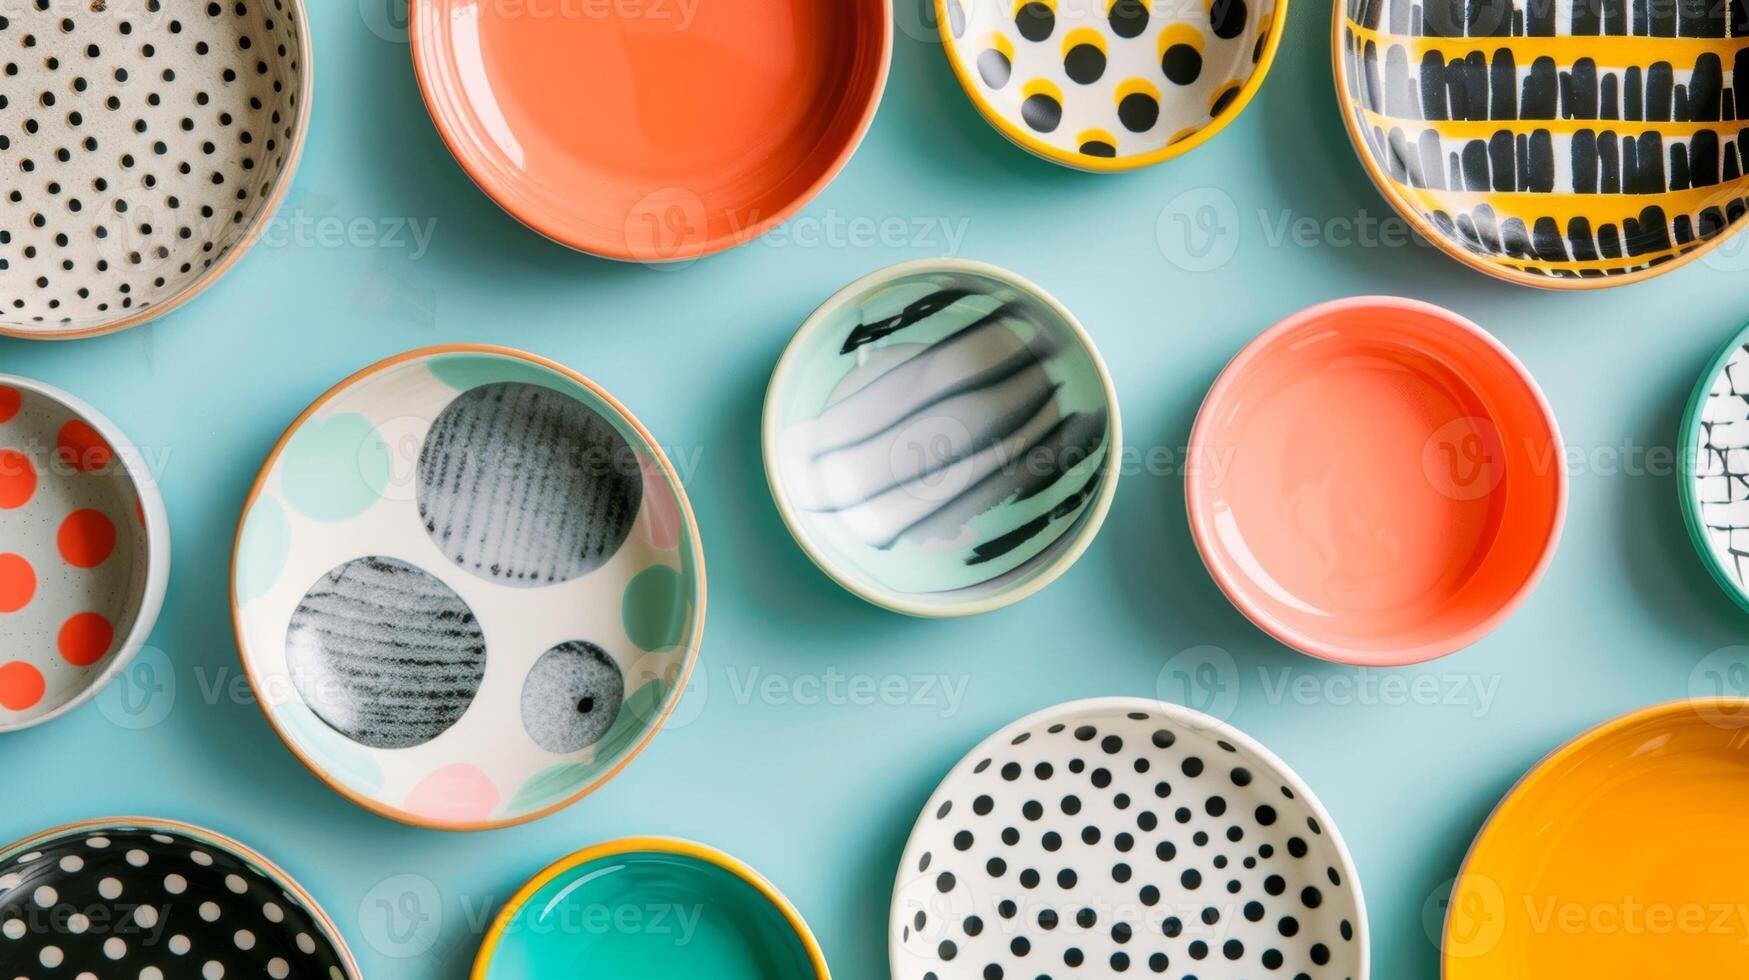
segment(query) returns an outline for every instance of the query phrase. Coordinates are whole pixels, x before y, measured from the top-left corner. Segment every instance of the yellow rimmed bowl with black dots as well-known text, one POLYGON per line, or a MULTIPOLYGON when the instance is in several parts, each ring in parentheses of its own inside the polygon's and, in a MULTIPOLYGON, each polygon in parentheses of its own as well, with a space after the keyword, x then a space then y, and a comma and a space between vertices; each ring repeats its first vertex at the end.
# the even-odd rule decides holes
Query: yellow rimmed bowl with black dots
POLYGON ((0 335, 61 340, 107 333, 144 323, 179 307, 217 279, 256 240, 291 180, 307 128, 311 88, 310 39, 302 0, 21 0, 0 7, 0 251, 0 335))
POLYGON ((1281 0, 936 0, 938 20, 946 54, 959 80, 984 118, 1012 142, 1052 162, 1092 172, 1125 171, 1161 162, 1202 144, 1235 118, 1261 87, 1279 44, 1288 4, 1281 0))

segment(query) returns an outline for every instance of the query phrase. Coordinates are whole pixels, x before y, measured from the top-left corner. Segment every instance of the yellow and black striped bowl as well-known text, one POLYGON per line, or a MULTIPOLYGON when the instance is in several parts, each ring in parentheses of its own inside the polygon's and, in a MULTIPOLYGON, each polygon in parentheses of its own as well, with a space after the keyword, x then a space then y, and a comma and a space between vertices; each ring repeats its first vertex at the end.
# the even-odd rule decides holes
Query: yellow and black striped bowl
POLYGON ((1367 171, 1396 209, 1428 239, 1467 265, 1509 281, 1548 288, 1595 288, 1643 280, 1694 259, 1744 227, 1749 164, 1749 0, 1336 0, 1334 16, 1334 75, 1348 129, 1367 171))

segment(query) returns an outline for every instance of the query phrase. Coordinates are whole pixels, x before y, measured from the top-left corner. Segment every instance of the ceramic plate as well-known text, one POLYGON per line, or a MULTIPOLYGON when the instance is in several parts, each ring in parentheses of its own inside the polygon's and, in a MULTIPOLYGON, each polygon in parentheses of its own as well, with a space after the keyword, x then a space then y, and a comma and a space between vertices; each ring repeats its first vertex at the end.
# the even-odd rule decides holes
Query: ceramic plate
POLYGON ((601 256, 646 262, 684 261, 748 242, 797 212, 837 174, 862 139, 884 89, 891 49, 891 14, 887 0, 625 0, 613 3, 497 3, 478 0, 412 0, 410 12, 414 62, 427 106, 451 151, 483 190, 519 221, 562 244, 601 256))
POLYGON ((251 494, 236 550, 233 582, 237 636, 243 660, 267 717, 295 753, 332 787, 372 810, 406 822, 446 829, 482 829, 530 820, 575 801, 610 778, 646 745, 678 699, 696 657, 704 612, 704 572, 696 525, 676 472, 644 428, 604 391, 555 362, 502 348, 455 346, 410 352, 369 367, 328 392, 298 419, 269 458, 251 494))
POLYGON ((715 849, 685 841, 635 837, 582 850, 550 866, 525 885, 504 908, 489 931, 474 966, 472 980, 523 980, 530 977, 595 976, 645 980, 704 976, 717 980, 829 980, 827 964, 808 926, 787 899, 750 867, 715 849))
POLYGON ((1261 85, 1273 59, 1287 11, 1287 0, 1222 0, 1177 6, 1154 0, 1090 2, 1083 0, 936 0, 943 47, 958 78, 986 120, 1016 144, 1054 162, 1091 171, 1122 171, 1166 160, 1205 141, 1239 114, 1261 85))
POLYGON ((1549 977, 1720 977, 1741 975, 1749 934, 1741 897, 1749 860, 1743 844, 1742 819, 1749 806, 1749 751, 1745 747, 1749 700, 1711 699, 1668 704, 1631 713, 1587 733, 1555 752, 1521 781, 1490 818, 1464 864, 1449 904, 1443 944, 1445 980, 1542 980, 1549 977))
POLYGON ((1749 610, 1749 497, 1749 328, 1734 336, 1708 365, 1690 398, 1679 437, 1679 458, 1685 465, 1678 487, 1686 525, 1706 567, 1736 603, 1749 610))
POLYGON ((1552 411, 1527 371, 1502 345, 1466 319, 1429 304, 1386 297, 1359 297, 1305 309, 1261 334, 1228 365, 1205 399, 1192 433, 1186 498, 1193 537, 1216 582, 1243 613, 1281 642, 1316 657, 1368 666, 1399 666, 1439 657, 1469 645, 1502 623, 1530 592, 1552 557, 1564 516, 1567 485, 1564 452, 1552 411))
POLYGON ((1740 72, 1749 66, 1749 44, 1734 5, 1555 0, 1530 6, 1498 0, 1423 4, 1414 0, 1340 0, 1335 4, 1334 51, 1338 93, 1354 144, 1368 172, 1392 205, 1429 240, 1470 267, 1524 285, 1585 289, 1643 280, 1693 258, 1742 226, 1749 183, 1744 174, 1746 93, 1740 72))
POLYGON ((875 603, 912 615, 951 616, 983 612, 1016 602, 1057 578, 1088 545, 1110 507, 1121 443, 1116 394, 1092 341, 1068 311, 1032 283, 993 266, 955 260, 928 260, 893 266, 849 285, 813 314, 791 341, 774 373, 765 403, 763 443, 767 476, 783 519, 809 556, 845 588, 875 603))
POLYGON ((228 0, 224 3, 46 2, 9 4, 0 19, 0 48, 6 82, 0 101, 0 269, 0 334, 45 338, 83 337, 137 325, 176 308, 216 280, 256 239, 291 180, 306 129, 310 102, 309 37, 301 0, 228 0))
POLYGON ((65 713, 94 696, 142 647, 156 622, 167 584, 170 556, 168 521, 148 459, 99 413, 66 392, 23 378, 0 374, 0 732, 33 726, 65 713))
POLYGON ((244 977, 356 980, 359 971, 337 929, 310 895, 278 868, 248 848, 216 833, 185 824, 147 819, 119 818, 74 824, 35 835, 0 851, 0 973, 25 980, 110 977, 154 979, 244 977))
POLYGON ((1161 974, 1217 980, 1278 975, 1359 980, 1369 975, 1365 908, 1350 857, 1327 813, 1293 772, 1249 737, 1199 712, 1164 702, 1110 697, 1066 703, 1023 718, 989 737, 954 768, 928 802, 907 844, 898 873, 889 926, 893 980, 976 980, 1161 974))

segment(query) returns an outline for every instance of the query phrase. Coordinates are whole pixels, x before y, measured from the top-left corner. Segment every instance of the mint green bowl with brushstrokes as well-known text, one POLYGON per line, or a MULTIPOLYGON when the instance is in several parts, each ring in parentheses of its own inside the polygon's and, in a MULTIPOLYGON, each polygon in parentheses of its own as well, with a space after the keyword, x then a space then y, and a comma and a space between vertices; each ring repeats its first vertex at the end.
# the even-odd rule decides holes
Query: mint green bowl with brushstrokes
POLYGON ((905 263, 881 270, 842 289, 807 319, 778 361, 765 400, 762 436, 765 471, 778 511, 799 545, 824 572, 849 591, 887 609, 922 617, 966 616, 999 609, 1032 595, 1064 573, 1089 546, 1110 508, 1122 451, 1118 400, 1108 372, 1088 332, 1062 304, 1025 278, 986 263, 944 259, 905 263))
POLYGON ((830 980, 824 954, 801 915, 777 888, 746 864, 714 848, 683 840, 647 837, 613 841, 574 853, 538 873, 502 908, 485 937, 471 973, 472 980, 524 980, 535 977, 599 977, 617 980, 673 980, 708 977, 712 980, 830 980))
POLYGON ((678 702, 697 657, 704 619, 705 575, 698 530, 680 478, 650 433, 608 393, 559 363, 505 348, 467 345, 416 350, 370 366, 327 392, 296 420, 270 455, 246 503, 234 554, 233 613, 238 649, 261 711, 292 752, 329 786, 368 809, 405 823, 445 830, 481 830, 530 821, 572 803, 610 780, 648 744, 678 702))

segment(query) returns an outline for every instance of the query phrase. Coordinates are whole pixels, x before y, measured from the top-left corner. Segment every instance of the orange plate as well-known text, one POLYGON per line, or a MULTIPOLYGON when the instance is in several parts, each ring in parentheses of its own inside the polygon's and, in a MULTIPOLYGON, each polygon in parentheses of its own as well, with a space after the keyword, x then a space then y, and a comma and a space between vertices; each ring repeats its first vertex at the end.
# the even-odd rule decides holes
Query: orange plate
POLYGON ((692 259, 746 242, 796 213, 838 173, 866 132, 884 88, 891 52, 892 16, 885 0, 411 0, 410 17, 415 68, 428 107, 449 148, 481 188, 514 217, 557 242, 600 256, 646 262, 692 259))
POLYGON ((1672 703, 1635 712, 1594 729, 1565 746, 1532 771, 1500 806, 1478 839, 1454 888, 1445 930, 1443 975, 1448 980, 1595 980, 1652 977, 1717 978, 1744 976, 1749 960, 1749 903, 1744 897, 1749 874, 1749 836, 1743 832, 1749 808, 1749 700, 1711 699, 1672 703))

